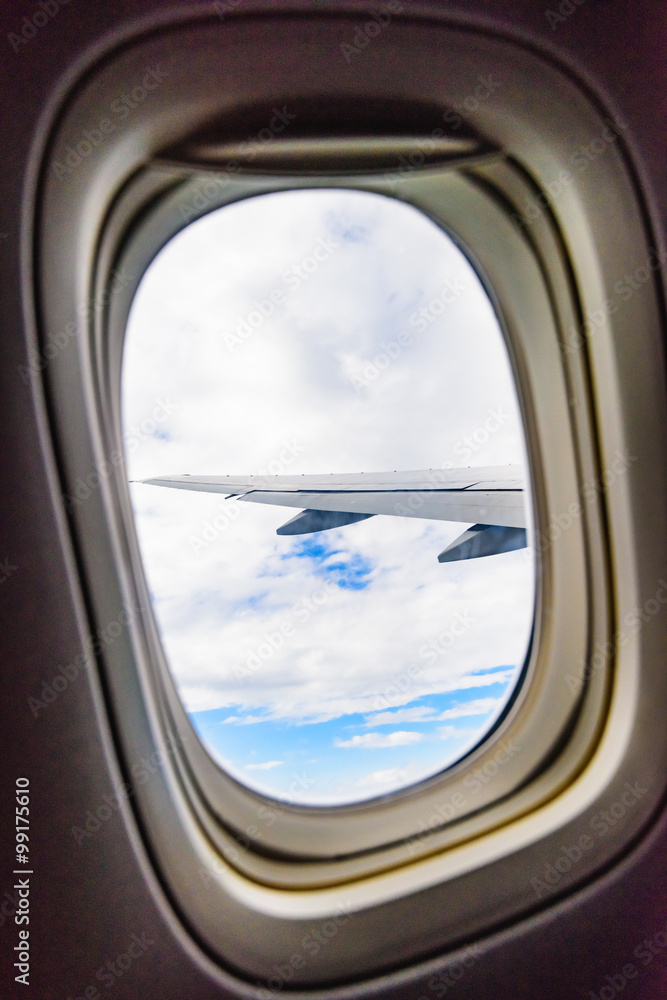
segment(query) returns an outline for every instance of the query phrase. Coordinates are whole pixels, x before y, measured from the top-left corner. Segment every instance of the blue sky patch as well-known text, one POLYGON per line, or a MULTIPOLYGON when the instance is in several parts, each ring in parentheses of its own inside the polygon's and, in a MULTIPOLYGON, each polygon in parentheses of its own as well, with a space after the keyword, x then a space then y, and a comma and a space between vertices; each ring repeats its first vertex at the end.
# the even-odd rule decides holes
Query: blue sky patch
POLYGON ((373 564, 358 553, 349 553, 342 549, 329 545, 329 540, 323 532, 316 532, 294 544, 290 551, 280 556, 282 560, 293 558, 312 560, 315 564, 313 568, 314 575, 334 582, 342 589, 361 590, 368 586, 373 569, 373 564), (331 559, 336 556, 341 556, 336 561, 331 559))
POLYGON ((213 757, 239 779, 259 791, 280 799, 289 799, 296 774, 306 777, 300 801, 314 804, 332 802, 344 795, 350 801, 368 796, 375 783, 377 794, 385 794, 399 774, 411 773, 414 781, 425 780, 469 752, 483 737, 503 707, 513 684, 506 681, 486 687, 423 696, 396 708, 365 713, 349 713, 324 721, 270 719, 268 707, 259 714, 237 705, 190 714, 198 734, 213 757))

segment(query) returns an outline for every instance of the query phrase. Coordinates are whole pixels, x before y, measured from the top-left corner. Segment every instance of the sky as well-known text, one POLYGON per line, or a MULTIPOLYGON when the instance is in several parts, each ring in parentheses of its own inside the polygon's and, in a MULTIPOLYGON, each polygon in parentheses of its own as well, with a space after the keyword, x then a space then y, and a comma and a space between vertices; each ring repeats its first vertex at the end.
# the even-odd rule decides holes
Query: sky
POLYGON ((122 393, 125 450, 137 533, 158 628, 179 695, 209 754, 241 783, 281 800, 331 806, 387 794, 441 771, 478 743, 510 698, 525 657, 533 621, 534 565, 531 549, 441 565, 436 555, 470 525, 381 515, 338 529, 298 536, 277 536, 275 531, 297 511, 210 494, 148 486, 139 480, 173 474, 223 475, 376 472, 498 465, 524 466, 524 439, 509 364, 497 318, 475 270, 447 234, 419 210, 394 198, 350 190, 303 190, 255 196, 214 211, 183 230, 160 251, 142 279, 131 310, 124 347, 122 393))

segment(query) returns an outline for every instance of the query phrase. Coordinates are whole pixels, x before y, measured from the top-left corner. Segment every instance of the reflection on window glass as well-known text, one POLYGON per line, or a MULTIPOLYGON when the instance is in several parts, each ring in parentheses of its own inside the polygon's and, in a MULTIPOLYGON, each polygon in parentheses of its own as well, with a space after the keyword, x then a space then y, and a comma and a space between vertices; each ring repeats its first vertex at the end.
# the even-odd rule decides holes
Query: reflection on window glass
POLYGON ((124 436, 138 536, 157 623, 176 686, 201 740, 213 758, 241 783, 282 800, 303 804, 338 804, 368 799, 413 784, 451 765, 484 737, 510 698, 526 654, 533 617, 534 563, 525 543, 524 440, 509 363, 497 319, 475 271, 450 238, 418 209, 384 196, 350 190, 301 190, 257 196, 217 210, 184 229, 158 254, 140 284, 129 319, 123 367, 124 436), (462 543, 437 558, 474 525, 462 543), (182 477, 156 486, 141 481, 182 477))

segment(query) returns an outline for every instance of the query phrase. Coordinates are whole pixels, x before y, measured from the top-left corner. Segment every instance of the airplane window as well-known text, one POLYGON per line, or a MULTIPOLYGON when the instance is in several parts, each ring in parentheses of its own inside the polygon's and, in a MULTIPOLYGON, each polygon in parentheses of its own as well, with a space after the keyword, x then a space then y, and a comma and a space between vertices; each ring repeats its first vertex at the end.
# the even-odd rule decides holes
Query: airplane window
POLYGON ((534 576, 523 430, 509 361, 497 316, 476 272, 452 238, 421 211, 392 197, 343 188, 280 191, 247 198, 216 210, 186 227, 163 248, 146 272, 133 302, 124 347, 122 394, 125 447, 137 533, 156 620, 179 695, 208 753, 237 780, 253 790, 299 805, 337 805, 367 800, 425 780, 460 759, 490 732, 517 688, 533 625, 534 576))

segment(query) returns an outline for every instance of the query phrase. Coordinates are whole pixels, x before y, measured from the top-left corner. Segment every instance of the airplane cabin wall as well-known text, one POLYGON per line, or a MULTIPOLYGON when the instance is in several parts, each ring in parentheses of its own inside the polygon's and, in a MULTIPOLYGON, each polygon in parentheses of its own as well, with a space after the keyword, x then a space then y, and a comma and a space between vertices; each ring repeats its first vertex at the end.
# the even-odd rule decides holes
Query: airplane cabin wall
MULTIPOLYGON (((214 5, 164 0, 45 0, 41 5, 23 0, 5 0, 0 10, 0 56, 3 150, 0 162, 0 453, 3 463, 0 491, 0 640, 3 664, 0 699, 4 719, 1 818, 4 847, 0 869, 0 939, 3 997, 31 995, 14 981, 13 844, 14 781, 25 774, 31 783, 30 841, 31 875, 30 917, 31 985, 34 995, 47 1000, 92 996, 172 998, 218 998, 255 995, 255 991, 215 965, 193 941, 173 911, 148 857, 130 802, 114 802, 107 820, 78 844, 72 834, 123 780, 114 753, 113 734, 97 675, 81 668, 68 686, 35 714, 28 705, 63 666, 75 662, 87 629, 74 549, 60 497, 57 462, 48 437, 48 406, 38 378, 25 377, 36 319, 26 310, 23 291, 31 269, 36 155, 62 93, 96 56, 142 30, 204 11, 215 15, 214 5), (52 12, 25 42, 11 42, 39 9, 52 12), (114 964, 136 937, 141 942, 127 971, 114 964)), ((596 997, 610 981, 625 999, 667 997, 667 947, 645 964, 634 952, 643 939, 667 930, 667 809, 623 860, 584 888, 550 907, 536 901, 536 913, 483 939, 464 966, 453 964, 457 955, 442 957, 370 982, 322 992, 326 997, 435 998, 448 995, 488 1000, 596 997), (625 978, 621 969, 633 962, 637 975, 625 978)), ((664 59, 667 10, 659 0, 628 5, 617 0, 545 0, 462 0, 447 2, 402 2, 414 15, 430 11, 507 34, 559 60, 606 103, 614 117, 630 124, 624 135, 647 207, 652 246, 664 254, 666 208, 664 59)), ((238 12, 322 9, 318 2, 228 1, 238 12)), ((381 10, 387 5, 343 2, 325 6, 354 13, 381 10)))

